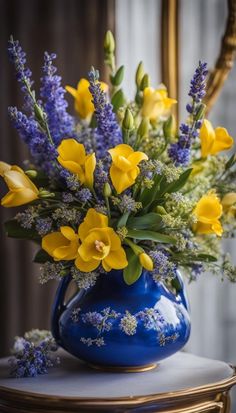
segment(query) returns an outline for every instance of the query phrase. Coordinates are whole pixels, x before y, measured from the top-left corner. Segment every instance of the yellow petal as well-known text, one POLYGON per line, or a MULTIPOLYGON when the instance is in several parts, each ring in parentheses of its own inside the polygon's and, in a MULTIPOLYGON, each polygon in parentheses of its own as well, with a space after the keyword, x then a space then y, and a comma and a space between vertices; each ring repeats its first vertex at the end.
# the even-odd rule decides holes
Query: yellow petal
POLYGON ((91 154, 86 157, 85 166, 85 180, 84 182, 86 186, 91 189, 93 188, 94 178, 94 172, 96 165, 96 160, 95 153, 91 154))
POLYGON ((110 251, 110 252, 103 261, 105 261, 105 265, 106 265, 114 269, 121 269, 125 268, 128 264, 128 263, 124 249, 122 247, 114 251, 110 251))
POLYGON ((92 260, 86 262, 82 260, 82 258, 78 255, 75 261, 75 265, 80 271, 84 272, 88 272, 93 271, 100 265, 100 261, 94 259, 90 259, 92 260))
POLYGON ((11 170, 11 165, 9 165, 9 164, 2 161, 0 161, 0 176, 4 176, 4 173, 10 170, 11 170))
POLYGON ((60 233, 62 232, 54 232, 49 234, 48 234, 42 238, 42 248, 51 256, 53 256, 53 251, 57 248, 61 246, 65 245, 65 237, 60 233))
POLYGON ((53 257, 58 260, 72 260, 76 258, 78 254, 78 249, 79 245, 78 240, 74 240, 67 245, 56 248, 53 252, 53 257))
POLYGON ((105 215, 97 212, 94 208, 90 208, 87 213, 82 224, 80 224, 79 229, 79 238, 82 240, 86 237, 91 229, 96 228, 108 227, 108 217, 105 215))
POLYGON ((230 207, 236 203, 236 194, 235 192, 231 192, 224 195, 224 196, 222 200, 221 199, 221 204, 222 204, 224 209, 228 209, 226 208, 230 207))
POLYGON ((68 226, 64 226, 60 227, 60 230, 62 234, 63 234, 65 238, 71 241, 77 239, 78 237, 78 236, 73 229, 74 228, 72 228, 68 226))
POLYGON ((70 86, 66 86, 65 88, 67 92, 69 92, 75 99, 77 96, 77 89, 74 88, 70 86))
POLYGON ((110 240, 107 233, 107 228, 100 228, 92 230, 91 230, 87 236, 83 241, 79 248, 79 254, 84 261, 88 261, 92 258, 99 260, 103 259, 109 253, 110 249, 110 240), (104 245, 103 246, 99 251, 96 246, 96 242, 100 242, 104 245))
POLYGON ((134 184, 134 180, 132 178, 128 173, 124 172, 123 172, 113 164, 112 165, 110 169, 110 175, 112 182, 112 183, 118 194, 122 193, 124 190, 128 188, 134 184))
POLYGON ((214 155, 218 153, 219 152, 230 149, 233 146, 234 142, 233 138, 229 135, 226 129, 221 127, 217 127, 215 130, 215 140, 211 149, 211 154, 214 155))
POLYGON ((203 124, 200 130, 200 135, 201 145, 201 156, 204 158, 208 156, 211 152, 215 139, 215 132, 211 123, 211 122, 206 119, 204 119, 203 124))
POLYGON ((121 246, 121 241, 118 235, 114 230, 113 228, 107 228, 107 233, 110 241, 111 251, 113 251, 119 249, 121 246))
POLYGON ((127 158, 130 154, 131 155, 134 151, 131 146, 130 146, 126 144, 120 144, 115 147, 111 149, 108 150, 111 156, 113 161, 119 156, 123 156, 127 158))
POLYGON ((4 173, 4 179, 10 190, 21 189, 29 189, 33 192, 35 193, 35 200, 38 196, 39 192, 37 188, 24 172, 20 172, 17 170, 11 170, 4 173))
POLYGON ((149 271, 152 271, 153 269, 153 262, 151 258, 148 254, 144 253, 142 253, 139 256, 139 260, 141 265, 143 265, 141 266, 149 271))
POLYGON ((199 234, 210 234, 214 233, 219 236, 221 236, 223 232, 223 229, 219 220, 211 223, 207 223, 198 222, 195 226, 194 230, 199 234))
POLYGON ((20 190, 9 191, 1 200, 1 205, 5 207, 15 207, 23 205, 33 201, 37 199, 38 197, 35 193, 35 192, 30 189, 26 188, 24 188, 20 190))
POLYGON ((60 144, 57 149, 57 150, 59 154, 59 158, 65 161, 72 161, 82 166, 85 162, 85 157, 86 157, 84 145, 79 143, 74 139, 64 139, 60 144))
POLYGON ((194 211, 194 212, 197 217, 198 221, 200 221, 204 223, 209 223, 219 218, 222 214, 222 209, 223 209, 218 198, 215 194, 207 194, 209 195, 204 195, 198 202, 194 211))
POLYGON ((102 265, 104 269, 106 272, 110 272, 112 268, 108 265, 107 264, 104 259, 102 262, 102 265))
POLYGON ((140 162, 144 160, 148 160, 148 156, 145 153, 138 151, 136 152, 135 152, 128 157, 128 159, 133 165, 137 166, 140 162))
POLYGON ((80 164, 77 163, 73 161, 68 161, 64 160, 59 156, 58 155, 57 159, 60 164, 61 165, 66 169, 72 173, 79 176, 78 177, 78 178, 82 184, 84 183, 85 179, 85 174, 80 164))

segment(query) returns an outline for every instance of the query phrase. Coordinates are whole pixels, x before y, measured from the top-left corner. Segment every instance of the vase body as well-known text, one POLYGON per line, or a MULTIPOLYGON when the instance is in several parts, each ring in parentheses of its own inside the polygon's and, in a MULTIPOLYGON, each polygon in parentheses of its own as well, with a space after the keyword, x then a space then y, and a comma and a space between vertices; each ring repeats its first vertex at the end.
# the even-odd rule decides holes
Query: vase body
POLYGON ((178 272, 178 278, 182 288, 178 295, 174 294, 165 287, 163 283, 156 283, 149 272, 144 270, 140 278, 130 286, 125 284, 122 271, 114 270, 106 274, 101 274, 95 285, 86 291, 79 291, 65 306, 64 301, 65 292, 70 281, 70 276, 63 278, 59 286, 55 300, 52 317, 52 332, 58 344, 70 353, 92 365, 98 366, 120 368, 133 368, 152 365, 180 350, 187 342, 190 332, 190 321, 187 301, 181 277, 178 272))

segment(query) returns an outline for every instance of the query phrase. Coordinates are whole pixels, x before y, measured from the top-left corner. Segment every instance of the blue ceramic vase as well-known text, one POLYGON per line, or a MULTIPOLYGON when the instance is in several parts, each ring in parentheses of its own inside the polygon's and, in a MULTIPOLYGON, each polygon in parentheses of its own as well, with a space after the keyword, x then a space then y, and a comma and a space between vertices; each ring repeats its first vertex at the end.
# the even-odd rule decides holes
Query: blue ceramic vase
POLYGON ((180 273, 177 274, 178 282, 181 288, 177 296, 172 292, 161 282, 155 282, 149 272, 145 270, 137 281, 130 286, 124 283, 122 270, 114 270, 105 274, 101 274, 95 285, 86 291, 79 291, 66 305, 64 302, 66 291, 71 279, 69 275, 61 280, 56 294, 52 316, 52 332, 58 344, 70 353, 94 367, 108 369, 132 371, 143 371, 150 368, 155 367, 156 363, 180 350, 186 343, 190 334, 190 321, 187 301, 184 287, 180 273))

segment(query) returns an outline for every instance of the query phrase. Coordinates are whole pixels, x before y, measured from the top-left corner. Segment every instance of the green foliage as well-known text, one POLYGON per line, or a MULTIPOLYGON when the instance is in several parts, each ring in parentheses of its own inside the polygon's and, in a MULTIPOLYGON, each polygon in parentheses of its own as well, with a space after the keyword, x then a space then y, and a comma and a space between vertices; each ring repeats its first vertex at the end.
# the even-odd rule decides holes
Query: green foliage
POLYGON ((162 220, 161 215, 158 214, 153 212, 151 212, 145 215, 135 217, 131 217, 128 219, 127 226, 132 229, 138 229, 136 230, 143 229, 147 229, 155 231, 160 229, 162 226, 162 220))
POLYGON ((127 257, 128 261, 128 266, 124 269, 123 273, 123 277, 125 282, 127 285, 131 285, 138 280, 142 272, 142 267, 139 261, 139 260, 138 256, 134 254, 134 253, 131 249, 127 249, 126 252, 127 257))
POLYGON ((38 233, 33 229, 26 229, 21 226, 16 219, 13 219, 8 221, 4 224, 6 232, 9 237, 20 239, 26 239, 33 240, 37 242, 38 242, 42 241, 38 233))
POLYGON ((47 254, 47 252, 41 249, 36 253, 36 254, 34 258, 33 262, 38 263, 52 262, 54 262, 53 258, 47 254))
POLYGON ((127 237, 133 238, 139 240, 149 240, 160 243, 164 243, 175 244, 176 242, 175 238, 165 234, 159 233, 153 231, 139 230, 133 230, 128 228, 128 233, 127 237))

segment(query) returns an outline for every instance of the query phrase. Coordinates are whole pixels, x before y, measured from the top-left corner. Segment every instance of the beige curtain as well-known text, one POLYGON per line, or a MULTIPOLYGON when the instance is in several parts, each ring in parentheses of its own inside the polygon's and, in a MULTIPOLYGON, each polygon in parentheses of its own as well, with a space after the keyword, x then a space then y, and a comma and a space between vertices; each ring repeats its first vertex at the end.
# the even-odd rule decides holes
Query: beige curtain
MULTIPOLYGON (((9 35, 13 34, 14 38, 19 39, 28 56, 28 63, 33 73, 33 77, 36 81, 34 89, 38 90, 38 82, 41 76, 40 67, 42 63, 44 51, 56 52, 58 56, 57 63, 59 73, 63 78, 64 83, 75 85, 79 78, 86 75, 92 64, 101 71, 102 78, 106 77, 103 71, 103 55, 102 51, 104 34, 108 28, 114 31, 114 0, 0 0, 0 83, 1 87, 0 100, 0 159, 10 163, 22 165, 23 160, 28 156, 27 149, 20 140, 15 131, 11 126, 7 114, 7 107, 11 105, 20 107, 22 103, 21 94, 13 73, 13 69, 8 60, 6 48, 9 35)), ((38 267, 31 263, 34 252, 34 246, 30 243, 7 238, 3 229, 3 222, 13 216, 16 211, 0 208, 0 356, 8 354, 14 335, 20 335, 32 328, 49 328, 50 310, 55 288, 55 284, 39 286, 37 279, 38 267)), ((5 190, 2 185, 0 191, 2 196, 5 190)))

